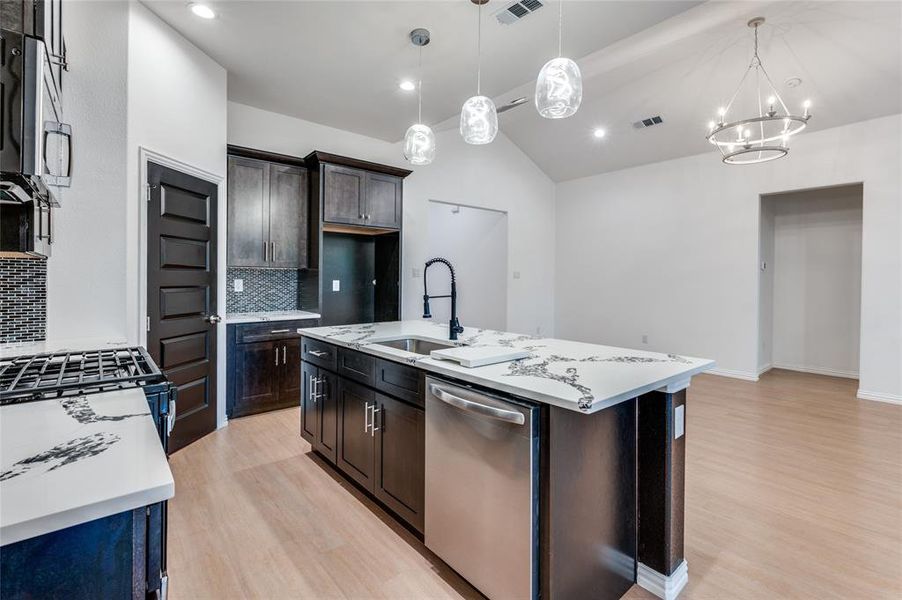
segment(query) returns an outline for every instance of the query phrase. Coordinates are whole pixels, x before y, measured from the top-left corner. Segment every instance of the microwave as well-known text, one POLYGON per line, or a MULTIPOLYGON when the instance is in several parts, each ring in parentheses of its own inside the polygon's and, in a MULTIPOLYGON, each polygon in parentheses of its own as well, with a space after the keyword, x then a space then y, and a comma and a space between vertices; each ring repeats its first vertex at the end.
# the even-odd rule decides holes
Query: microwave
POLYGON ((0 77, 0 104, 3 110, 0 137, 0 202, 7 204, 30 202, 37 206, 60 207, 62 190, 71 184, 72 128, 63 121, 62 103, 53 61, 43 40, 6 29, 0 31, 0 49, 2 53, 2 73, 0 77))

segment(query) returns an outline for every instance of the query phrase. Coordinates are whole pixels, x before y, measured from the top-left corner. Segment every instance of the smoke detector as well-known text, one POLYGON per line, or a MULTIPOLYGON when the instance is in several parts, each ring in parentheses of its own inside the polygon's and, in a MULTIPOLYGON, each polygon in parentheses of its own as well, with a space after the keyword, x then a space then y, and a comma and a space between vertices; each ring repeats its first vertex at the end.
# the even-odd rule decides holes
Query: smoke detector
POLYGON ((543 7, 544 3, 540 0, 519 0, 508 4, 494 14, 500 24, 509 25, 517 22, 523 18, 543 7))

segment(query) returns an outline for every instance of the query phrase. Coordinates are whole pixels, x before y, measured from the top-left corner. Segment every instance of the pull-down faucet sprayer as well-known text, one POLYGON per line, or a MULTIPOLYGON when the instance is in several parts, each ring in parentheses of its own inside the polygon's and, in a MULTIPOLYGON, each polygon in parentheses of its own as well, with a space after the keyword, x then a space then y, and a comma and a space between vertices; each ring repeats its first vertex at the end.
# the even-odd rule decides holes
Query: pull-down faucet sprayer
POLYGON ((423 274, 424 284, 424 296, 423 294, 424 307, 423 318, 431 318, 429 300, 432 298, 450 298, 451 302, 451 318, 449 324, 449 340, 457 340, 458 334, 463 332, 464 328, 460 325, 457 317, 456 308, 457 293, 456 292, 456 281, 454 268, 448 260, 444 258, 436 257, 426 261, 423 274), (451 290, 449 295, 437 295, 429 296, 427 286, 427 272, 429 267, 436 263, 440 263, 445 265, 449 269, 451 280, 451 290))

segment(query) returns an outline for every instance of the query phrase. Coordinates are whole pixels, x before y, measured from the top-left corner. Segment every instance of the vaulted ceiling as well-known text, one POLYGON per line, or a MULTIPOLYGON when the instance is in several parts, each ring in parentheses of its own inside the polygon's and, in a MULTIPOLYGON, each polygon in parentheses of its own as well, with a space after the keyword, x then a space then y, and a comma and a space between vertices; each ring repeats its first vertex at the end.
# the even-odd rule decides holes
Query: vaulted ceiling
MULTIPOLYGON (((552 178, 559 181, 705 151, 705 126, 736 87, 751 55, 751 33, 745 21, 760 14, 768 19, 761 31, 761 57, 790 107, 810 98, 814 104, 811 130, 902 112, 902 2, 761 2, 599 1, 583 0, 564 2, 564 54, 578 60, 584 76, 583 105, 569 120, 543 120, 529 103, 500 115, 501 129, 552 178), (633 128, 634 121, 659 114, 664 123, 648 129, 633 128), (792 89, 783 84, 788 77, 799 77, 803 84, 792 89), (606 138, 596 140, 591 131, 605 128, 606 138)), ((467 0, 436 1, 302 2, 243 1, 211 2, 219 17, 208 22, 192 16, 183 2, 148 0, 151 9, 228 70, 230 100, 395 142, 416 118, 416 95, 397 88, 402 79, 415 78, 417 55, 406 36, 413 27, 427 27, 433 39, 423 52, 423 118, 438 128, 455 128, 461 103, 475 93, 476 7, 467 0)), ((520 96, 531 97, 539 67, 556 53, 558 4, 554 1, 512 25, 500 25, 492 15, 510 3, 493 0, 483 7, 482 91, 501 104, 520 96)))

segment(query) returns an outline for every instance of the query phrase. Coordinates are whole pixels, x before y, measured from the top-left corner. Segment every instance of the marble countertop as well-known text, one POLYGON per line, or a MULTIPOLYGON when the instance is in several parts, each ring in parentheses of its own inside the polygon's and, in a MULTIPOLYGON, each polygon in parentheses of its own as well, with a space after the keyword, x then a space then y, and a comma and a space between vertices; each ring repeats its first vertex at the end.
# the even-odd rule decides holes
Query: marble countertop
POLYGON ((229 324, 276 321, 315 319, 321 318, 320 314, 307 311, 297 310, 295 311, 277 311, 259 312, 237 313, 230 313, 226 315, 225 322, 229 324))
POLYGON ((174 494, 174 481, 143 391, 137 388, 104 393, 0 406, 0 545, 5 545, 89 521, 171 498, 174 494))
POLYGON ((381 341, 388 341, 410 337, 448 343, 448 325, 423 320, 309 328, 298 331, 304 335, 396 361, 414 365, 425 370, 540 402, 586 413, 592 413, 650 391, 664 389, 672 392, 687 387, 692 376, 714 367, 714 361, 705 359, 481 329, 465 328, 456 345, 494 346, 527 350, 531 356, 520 360, 473 368, 464 367, 454 363, 375 344, 381 341))
POLYGON ((127 341, 123 338, 72 338, 74 339, 48 340, 33 342, 18 342, 0 343, 0 358, 7 358, 17 356, 69 350, 80 351, 127 347, 127 341))

